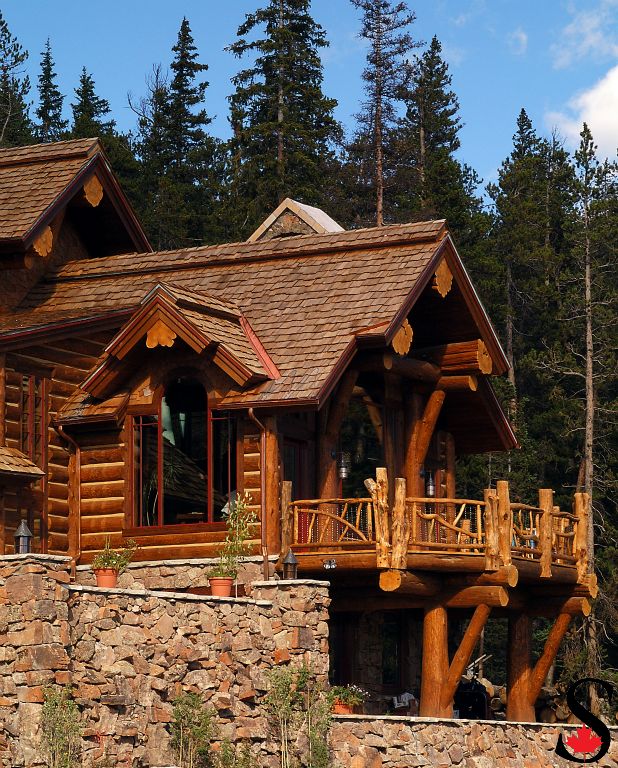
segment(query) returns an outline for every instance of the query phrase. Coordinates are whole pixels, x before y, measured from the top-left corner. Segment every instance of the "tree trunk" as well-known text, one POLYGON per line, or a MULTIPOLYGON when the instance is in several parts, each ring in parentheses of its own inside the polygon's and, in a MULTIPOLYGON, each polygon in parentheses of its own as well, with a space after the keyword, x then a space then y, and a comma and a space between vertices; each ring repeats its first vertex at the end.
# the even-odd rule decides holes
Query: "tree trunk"
MULTIPOLYGON (((278 198, 280 203, 284 197, 283 187, 284 185, 284 156, 283 133, 284 107, 283 84, 283 74, 281 64, 279 67, 278 100, 278 108, 277 121, 278 125, 277 134, 277 172, 279 183, 279 193, 278 198)), ((280 0, 279 7, 279 28, 283 30, 284 22, 283 16, 284 10, 284 0, 280 0)))

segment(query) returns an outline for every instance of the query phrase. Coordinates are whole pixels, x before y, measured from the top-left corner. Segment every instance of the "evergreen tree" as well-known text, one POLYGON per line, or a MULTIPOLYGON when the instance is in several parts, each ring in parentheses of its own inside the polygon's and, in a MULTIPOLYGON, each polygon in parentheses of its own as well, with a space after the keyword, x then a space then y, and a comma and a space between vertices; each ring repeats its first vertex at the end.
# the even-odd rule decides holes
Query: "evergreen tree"
POLYGON ((28 112, 28 105, 26 101, 30 88, 29 78, 22 73, 28 54, 11 33, 5 20, 0 11, 0 146, 18 146, 32 141, 32 125, 28 112))
POLYGON ((287 195, 320 206, 325 200, 324 179, 328 168, 334 163, 333 144, 339 137, 340 129, 333 116, 336 101, 325 97, 322 90, 323 74, 319 50, 328 45, 324 31, 310 15, 310 0, 269 0, 268 4, 247 17, 238 30, 238 40, 228 48, 238 57, 253 56, 253 64, 233 77, 235 92, 230 98, 233 137, 231 143, 232 167, 231 215, 236 214, 238 234, 245 234, 254 229, 287 195))
POLYGON ((116 122, 112 119, 103 120, 111 113, 109 101, 96 95, 94 79, 84 66, 81 73, 79 85, 75 90, 76 102, 71 104, 73 115, 73 124, 71 130, 72 138, 85 138, 96 137, 112 133, 116 122))
POLYGON ((401 94, 405 56, 421 44, 413 41, 409 28, 416 18, 404 2, 393 3, 389 0, 352 0, 353 5, 362 12, 362 24, 360 36, 369 42, 367 65, 363 73, 366 91, 361 113, 357 116, 359 128, 351 147, 351 159, 359 161, 359 182, 372 191, 375 201, 375 222, 378 227, 384 225, 384 195, 388 180, 393 175, 392 158, 388 156, 386 148, 396 119, 395 103, 401 94))
POLYGON ((64 137, 69 122, 62 119, 62 110, 64 98, 56 83, 56 74, 52 57, 50 41, 48 37, 45 48, 41 55, 41 69, 38 79, 39 103, 36 113, 39 122, 36 128, 37 136, 43 142, 57 141, 64 137))

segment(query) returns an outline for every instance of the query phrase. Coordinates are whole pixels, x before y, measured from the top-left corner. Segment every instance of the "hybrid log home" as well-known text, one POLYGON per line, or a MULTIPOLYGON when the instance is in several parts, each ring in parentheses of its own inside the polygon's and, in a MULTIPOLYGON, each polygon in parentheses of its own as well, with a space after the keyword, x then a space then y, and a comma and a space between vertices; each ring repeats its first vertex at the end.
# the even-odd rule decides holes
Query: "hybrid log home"
POLYGON ((359 682, 371 689, 373 703, 419 688, 421 715, 451 716, 458 683, 490 614, 509 617, 509 719, 534 720, 534 703, 572 616, 586 611, 597 587, 587 565, 588 498, 578 493, 570 510, 558 509, 548 488, 526 504, 511 501, 507 482, 479 491, 475 499, 456 498, 456 460, 464 454, 515 449, 518 443, 490 385, 490 377, 507 372, 507 360, 442 220, 346 232, 323 212, 287 199, 246 242, 155 253, 115 179, 97 140, 82 140, 0 151, 0 550, 11 554, 15 529, 25 519, 35 535, 35 550, 70 555, 77 565, 89 563, 109 535, 114 545, 135 537, 143 561, 212 558, 224 534, 223 511, 234 494, 248 492, 260 520, 254 531, 254 553, 281 560, 291 548, 298 559, 300 575, 331 579, 331 670, 337 682, 359 682), (538 614, 556 619, 536 666, 531 665, 531 619, 538 614), (448 632, 450 626, 469 618, 465 632, 448 632))

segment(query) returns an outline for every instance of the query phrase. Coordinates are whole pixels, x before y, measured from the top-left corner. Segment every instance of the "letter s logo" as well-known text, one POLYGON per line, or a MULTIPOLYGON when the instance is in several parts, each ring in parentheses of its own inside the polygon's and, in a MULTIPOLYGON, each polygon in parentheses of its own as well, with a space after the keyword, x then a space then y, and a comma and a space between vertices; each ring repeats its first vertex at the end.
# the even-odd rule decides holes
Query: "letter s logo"
MULTIPOLYGON (((596 762, 602 758, 608 751, 610 746, 611 735, 605 724, 595 716, 585 707, 579 703, 575 697, 575 690, 584 683, 595 683, 604 689, 608 696, 608 700, 611 701, 613 689, 610 683, 596 678, 584 678, 573 683, 567 691, 567 703, 572 713, 577 717, 596 734, 601 743, 599 751, 592 757, 579 758, 568 752, 563 741, 562 734, 560 734, 555 750, 556 754, 572 762, 585 764, 596 762)), ((573 738, 567 740, 570 746, 575 746, 570 743, 573 738)))

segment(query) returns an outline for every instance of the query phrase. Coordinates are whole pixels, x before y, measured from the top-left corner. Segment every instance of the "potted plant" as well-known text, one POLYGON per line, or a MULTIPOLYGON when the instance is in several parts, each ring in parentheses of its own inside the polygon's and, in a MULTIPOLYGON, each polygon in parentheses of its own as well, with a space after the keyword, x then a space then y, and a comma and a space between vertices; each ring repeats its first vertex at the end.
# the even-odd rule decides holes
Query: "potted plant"
POLYGON ((355 707, 362 705, 364 701, 368 698, 368 693, 357 685, 348 685, 344 686, 335 686, 331 688, 330 693, 332 700, 332 710, 334 714, 352 714, 355 707))
POLYGON ((246 493, 241 496, 237 495, 229 501, 223 513, 227 528, 227 534, 220 552, 218 564, 208 572, 208 576, 212 595, 231 597, 233 584, 237 576, 240 557, 250 554, 250 548, 247 542, 251 536, 251 525, 256 522, 255 512, 249 509, 250 496, 246 493))
POLYGON ((106 536, 104 548, 94 558, 91 566, 96 578, 97 587, 106 587, 111 588, 116 586, 119 575, 125 571, 134 554, 138 547, 134 540, 128 540, 125 547, 119 550, 115 550, 111 546, 110 536, 106 536))

